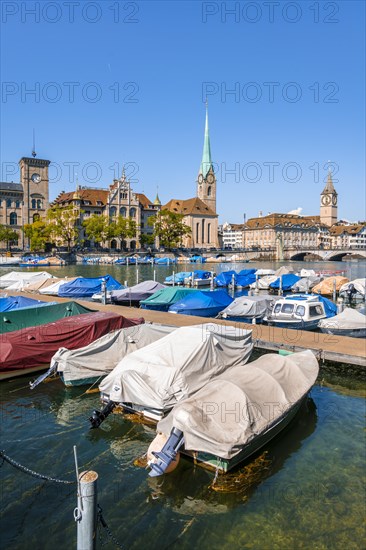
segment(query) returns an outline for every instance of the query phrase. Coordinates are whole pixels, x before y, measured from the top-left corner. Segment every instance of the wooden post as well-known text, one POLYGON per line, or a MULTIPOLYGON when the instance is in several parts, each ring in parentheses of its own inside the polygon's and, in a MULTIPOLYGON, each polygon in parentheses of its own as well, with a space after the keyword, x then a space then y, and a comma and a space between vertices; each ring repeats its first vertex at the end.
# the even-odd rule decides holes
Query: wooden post
POLYGON ((95 550, 96 546, 97 522, 97 484, 98 474, 93 471, 87 471, 81 473, 79 476, 79 491, 77 505, 77 517, 75 514, 75 519, 77 523, 77 550, 95 550))

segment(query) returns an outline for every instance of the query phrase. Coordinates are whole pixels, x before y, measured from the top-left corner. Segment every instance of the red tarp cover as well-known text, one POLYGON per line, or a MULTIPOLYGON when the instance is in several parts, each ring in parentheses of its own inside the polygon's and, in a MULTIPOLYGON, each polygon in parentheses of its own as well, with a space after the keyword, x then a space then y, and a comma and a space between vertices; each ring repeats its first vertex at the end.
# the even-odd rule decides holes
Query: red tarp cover
POLYGON ((88 314, 84 314, 62 319, 45 325, 28 328, 0 335, 0 372, 8 370, 31 368, 45 363, 49 363, 52 357, 61 346, 70 349, 76 349, 87 345, 111 331, 144 323, 144 318, 129 319, 115 313, 99 312, 95 312, 88 314))

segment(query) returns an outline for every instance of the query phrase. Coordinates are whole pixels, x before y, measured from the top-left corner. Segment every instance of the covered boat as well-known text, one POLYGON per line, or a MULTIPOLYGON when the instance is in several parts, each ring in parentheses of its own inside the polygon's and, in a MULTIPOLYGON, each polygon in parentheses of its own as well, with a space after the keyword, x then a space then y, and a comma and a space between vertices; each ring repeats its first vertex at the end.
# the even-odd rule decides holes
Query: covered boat
POLYGON ((45 271, 39 272, 34 272, 28 273, 21 271, 13 271, 0 276, 0 288, 6 288, 20 281, 25 281, 23 282, 34 280, 32 281, 43 279, 52 278, 52 275, 45 271))
POLYGON ((335 304, 322 296, 295 294, 280 299, 275 303, 271 312, 263 320, 269 324, 281 328, 287 328, 305 330, 311 330, 316 329, 320 320, 336 315, 337 309, 335 304))
POLYGON ((76 302, 70 301, 71 302, 55 303, 43 303, 42 307, 38 307, 36 306, 24 309, 17 309, 8 311, 0 316, 0 333, 12 332, 17 330, 21 330, 27 328, 46 324, 63 318, 92 312, 92 310, 84 307, 76 302))
POLYGON ((199 292, 199 291, 195 289, 174 287, 170 287, 159 290, 147 299, 141 301, 140 305, 143 309, 147 309, 161 311, 168 311, 170 306, 184 297, 189 294, 199 292))
POLYGON ((228 270, 230 271, 225 271, 221 273, 215 277, 214 282, 217 287, 226 287, 232 284, 233 281, 236 282, 237 275, 236 271, 232 270, 228 270))
POLYGON ((366 316, 355 309, 349 308, 345 308, 341 313, 329 319, 325 319, 319 322, 319 327, 323 333, 345 336, 362 338, 366 338, 366 316))
POLYGON ((22 374, 34 370, 39 370, 40 366, 49 363, 55 352, 62 346, 68 346, 69 350, 87 345, 103 335, 113 330, 141 323, 141 319, 127 319, 115 313, 95 312, 61 319, 52 323, 7 333, 2 335, 0 351, 0 378, 22 374))
POLYGON ((164 281, 165 286, 166 285, 184 285, 185 279, 189 278, 193 272, 189 272, 185 271, 183 272, 178 272, 166 277, 164 281))
POLYGON ((210 324, 203 324, 198 326, 182 327, 154 343, 125 357, 118 365, 102 382, 99 387, 104 401, 111 401, 155 419, 160 418, 178 402, 187 398, 224 371, 229 370, 236 365, 242 366, 248 361, 253 347, 251 331, 236 328, 229 326, 210 324))
POLYGON ((214 274, 213 272, 202 270, 194 270, 194 271, 190 273, 188 277, 185 279, 184 283, 193 287, 208 286, 210 285, 213 280, 214 274))
MULTIPOLYGON (((0 312, 6 312, 16 310, 23 310, 26 308, 31 308, 48 306, 51 303, 22 296, 10 296, 6 297, 0 298, 0 312)), ((52 304, 56 304, 53 301, 52 304)))
POLYGON ((110 275, 104 275, 106 276, 94 278, 87 278, 79 277, 60 286, 58 292, 58 296, 65 297, 91 297, 95 294, 101 292, 103 282, 105 282, 106 288, 107 291, 118 290, 124 288, 123 285, 116 280, 110 275))
POLYGON ((263 447, 283 430, 295 417, 317 377, 319 369, 317 360, 310 350, 286 356, 267 354, 247 365, 230 369, 207 383, 191 397, 174 406, 170 414, 159 422, 157 428, 158 435, 148 451, 148 463, 152 469, 149 476, 157 476, 178 464, 177 455, 179 449, 195 458, 195 462, 221 472, 226 472, 241 461, 246 459, 263 447))
POLYGON ((148 298, 154 294, 159 290, 166 288, 166 286, 156 281, 149 280, 137 284, 133 286, 111 292, 111 299, 112 303, 116 303, 122 305, 139 305, 140 301, 148 298))
POLYGON ((291 291, 293 292, 300 293, 304 293, 308 292, 316 285, 321 282, 322 278, 321 276, 311 275, 307 276, 303 276, 291 287, 291 291))
POLYGON ((366 278, 360 278, 351 281, 342 285, 339 291, 339 296, 343 297, 349 301, 358 300, 365 300, 366 284, 366 278))
POLYGON ((154 264, 159 265, 167 265, 176 264, 176 260, 175 258, 163 257, 161 258, 154 258, 154 264))
POLYGON ((76 279, 76 277, 69 277, 71 278, 64 277, 66 278, 58 278, 52 279, 49 281, 47 281, 40 287, 38 291, 40 294, 58 296, 58 293, 61 286, 72 281, 76 279))
POLYGON ((294 274, 288 273, 290 274, 285 274, 281 275, 274 281, 269 284, 269 288, 273 290, 281 290, 286 291, 291 290, 292 286, 300 281, 300 277, 294 274))
POLYGON ((50 371, 57 370, 66 386, 72 386, 93 383, 96 379, 100 379, 110 373, 119 363, 125 356, 158 340, 171 333, 176 327, 154 324, 140 324, 110 332, 86 346, 73 350, 65 348, 60 348, 52 358, 51 361, 50 371))
POLYGON ((218 315, 222 318, 237 322, 251 323, 255 320, 256 323, 261 323, 264 317, 269 314, 272 309, 274 302, 277 298, 272 295, 241 296, 237 298, 218 315))
POLYGON ((272 283, 278 279, 279 278, 275 275, 265 275, 259 278, 258 276, 258 272, 254 275, 256 275, 256 281, 249 285, 251 289, 264 290, 268 290, 271 283, 272 283))
POLYGON ((237 287, 246 288, 248 287, 256 281, 256 277, 255 273, 243 274, 239 273, 236 278, 235 284, 237 287))
POLYGON ((169 312, 187 315, 207 317, 215 317, 227 306, 232 303, 233 299, 225 290, 215 290, 213 291, 199 291, 193 294, 189 294, 169 307, 169 312))
POLYGON ((317 294, 326 295, 332 295, 334 291, 338 292, 342 286, 349 282, 348 278, 341 276, 331 276, 333 277, 328 277, 312 288, 312 292, 317 294))

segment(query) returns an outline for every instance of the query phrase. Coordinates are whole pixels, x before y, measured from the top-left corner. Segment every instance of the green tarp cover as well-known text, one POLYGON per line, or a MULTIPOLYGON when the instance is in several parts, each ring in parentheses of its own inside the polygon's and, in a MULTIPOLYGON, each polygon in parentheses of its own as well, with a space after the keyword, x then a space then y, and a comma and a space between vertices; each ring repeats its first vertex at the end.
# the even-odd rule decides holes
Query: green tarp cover
POLYGON ((33 326, 37 326, 53 322, 59 319, 92 312, 93 310, 87 308, 73 301, 52 305, 5 312, 0 313, 0 334, 18 330, 33 326))
POLYGON ((159 290, 150 297, 145 300, 141 300, 140 304, 145 305, 163 305, 172 304, 179 300, 185 298, 183 297, 190 293, 197 292, 199 291, 197 289, 193 289, 177 287, 172 287, 159 290))

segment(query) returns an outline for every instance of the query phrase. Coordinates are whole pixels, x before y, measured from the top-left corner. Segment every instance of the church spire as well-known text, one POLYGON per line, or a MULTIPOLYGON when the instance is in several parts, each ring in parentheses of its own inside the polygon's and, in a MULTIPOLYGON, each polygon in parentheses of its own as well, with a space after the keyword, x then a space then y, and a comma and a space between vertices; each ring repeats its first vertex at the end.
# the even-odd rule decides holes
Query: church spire
POLYGON ((329 168, 328 174, 327 181, 323 191, 322 190, 322 195, 325 194, 337 194, 334 187, 332 179, 331 171, 329 168))
POLYGON ((205 126, 204 143, 203 150, 202 159, 199 172, 205 179, 211 167, 213 171, 211 156, 210 141, 209 135, 208 112, 208 103, 206 98, 206 113, 205 126))

